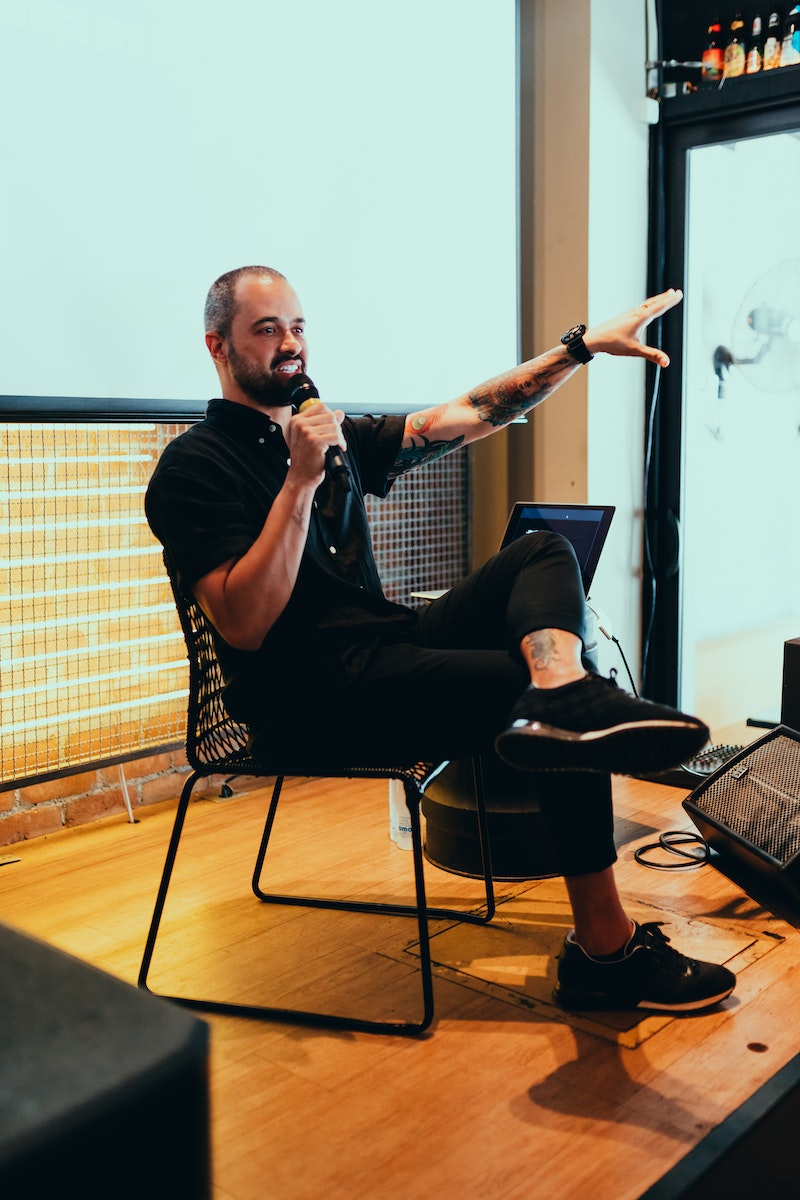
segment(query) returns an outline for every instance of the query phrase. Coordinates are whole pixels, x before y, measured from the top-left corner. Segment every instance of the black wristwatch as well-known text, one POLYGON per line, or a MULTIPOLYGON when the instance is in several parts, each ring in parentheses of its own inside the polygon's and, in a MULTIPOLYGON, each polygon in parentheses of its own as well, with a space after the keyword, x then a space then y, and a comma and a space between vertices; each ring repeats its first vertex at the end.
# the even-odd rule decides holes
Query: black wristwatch
POLYGON ((580 363, 585 364, 591 361, 594 356, 585 345, 583 338, 587 328, 585 324, 578 324, 573 327, 562 336, 560 340, 572 356, 580 363))

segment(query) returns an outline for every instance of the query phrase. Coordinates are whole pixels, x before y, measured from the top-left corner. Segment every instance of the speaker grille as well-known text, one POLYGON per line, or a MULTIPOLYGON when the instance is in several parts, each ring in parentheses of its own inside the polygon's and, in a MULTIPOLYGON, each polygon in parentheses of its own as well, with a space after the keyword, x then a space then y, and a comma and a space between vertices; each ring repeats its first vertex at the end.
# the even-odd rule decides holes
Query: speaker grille
POLYGON ((800 852, 800 742, 791 737, 780 735, 755 744, 750 750, 723 768, 687 799, 686 808, 692 803, 696 809, 781 863, 785 863, 800 852))

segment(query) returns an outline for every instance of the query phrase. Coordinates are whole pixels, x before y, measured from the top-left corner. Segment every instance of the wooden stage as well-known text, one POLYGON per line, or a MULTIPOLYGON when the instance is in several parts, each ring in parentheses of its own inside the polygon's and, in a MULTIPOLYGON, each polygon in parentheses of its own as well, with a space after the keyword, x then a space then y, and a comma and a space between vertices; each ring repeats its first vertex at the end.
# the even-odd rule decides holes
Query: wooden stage
MULTIPOLYGON (((771 1193, 760 1144, 745 1142, 756 1118, 784 1104, 765 1133, 769 1156, 791 1163, 800 1041, 800 935, 792 913, 776 913, 711 866, 680 872, 649 870, 634 861, 634 850, 668 829, 691 829, 678 788, 615 778, 620 886, 634 916, 663 921, 675 945, 703 957, 725 958, 739 976, 738 988, 720 1008, 698 1016, 566 1015, 552 1005, 553 953, 570 924, 560 880, 498 884, 500 908, 492 928, 436 926, 436 1016, 431 1031, 417 1039, 331 1032, 210 1017, 214 1200, 484 1200, 525 1198, 618 1200, 702 1196, 800 1195, 800 1186, 771 1193), (735 1151, 741 1147, 732 1185, 690 1191, 692 1155, 735 1151)), ((283 1004, 321 999, 375 1016, 406 1009, 417 1000, 413 922, 300 910, 267 911, 251 896, 249 881, 268 794, 258 783, 241 779, 231 800, 210 784, 190 809, 174 904, 166 911, 163 954, 154 967, 154 987, 170 969, 181 984, 216 980, 220 990, 283 1004)), ((0 920, 134 983, 174 810, 172 802, 141 811, 133 826, 123 817, 0 850, 0 920)), ((411 897, 411 856, 390 841, 385 782, 299 781, 287 785, 276 826, 271 878, 275 886, 411 897)), ((432 903, 477 904, 478 882, 432 868, 427 873, 432 903)), ((131 1153, 148 1154, 148 1120, 145 1112, 130 1133, 131 1153)))

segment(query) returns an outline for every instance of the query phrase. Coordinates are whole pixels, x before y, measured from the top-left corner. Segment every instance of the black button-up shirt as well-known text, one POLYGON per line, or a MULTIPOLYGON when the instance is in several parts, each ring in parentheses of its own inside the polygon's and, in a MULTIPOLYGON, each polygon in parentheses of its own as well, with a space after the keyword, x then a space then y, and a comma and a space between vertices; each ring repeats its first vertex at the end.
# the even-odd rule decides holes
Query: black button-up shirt
MULTIPOLYGON (((395 416, 344 418, 351 486, 349 491, 327 476, 317 493, 306 547, 296 585, 285 610, 256 652, 237 651, 218 636, 218 652, 227 683, 226 700, 232 714, 248 721, 268 719, 273 708, 300 697, 325 674, 332 684, 343 685, 355 678, 379 643, 407 636, 417 621, 413 611, 384 597, 375 563, 363 497, 368 493, 384 497, 392 484, 387 475, 399 451, 405 417, 395 416)), ((281 430, 265 413, 226 400, 211 401, 205 419, 174 440, 164 451, 149 483, 145 503, 147 517, 181 586, 188 591, 203 576, 226 561, 243 556, 257 538, 288 470, 288 449, 281 430)))

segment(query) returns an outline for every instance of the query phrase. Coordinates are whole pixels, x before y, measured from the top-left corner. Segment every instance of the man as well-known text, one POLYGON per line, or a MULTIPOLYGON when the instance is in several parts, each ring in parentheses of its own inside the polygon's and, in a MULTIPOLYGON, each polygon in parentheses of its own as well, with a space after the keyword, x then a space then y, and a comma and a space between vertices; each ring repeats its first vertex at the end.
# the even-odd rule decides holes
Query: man
POLYGON ((558 787, 536 786, 570 899, 575 926, 559 955, 557 997, 566 1008, 700 1009, 729 996, 736 978, 724 967, 689 960, 673 949, 656 924, 638 926, 626 915, 616 888, 610 774, 663 769, 693 755, 707 741, 708 729, 693 717, 631 697, 583 666, 584 596, 577 561, 569 543, 552 533, 531 534, 508 547, 420 612, 386 600, 375 567, 363 501, 366 492, 385 497, 394 478, 412 467, 488 435, 539 403, 596 353, 642 357, 666 367, 667 355, 639 341, 645 327, 680 301, 680 293, 671 290, 590 331, 576 326, 559 346, 445 404, 400 416, 346 418, 317 401, 295 410, 294 400, 306 393, 307 344, 301 303, 284 275, 258 265, 229 272, 212 285, 205 305, 206 344, 219 376, 222 398, 211 402, 205 419, 166 447, 147 490, 146 515, 182 588, 192 591, 216 630, 229 710, 251 726, 253 753, 323 763, 403 762, 495 753, 517 770, 558 771, 558 787), (332 447, 346 470, 327 469, 332 447))

